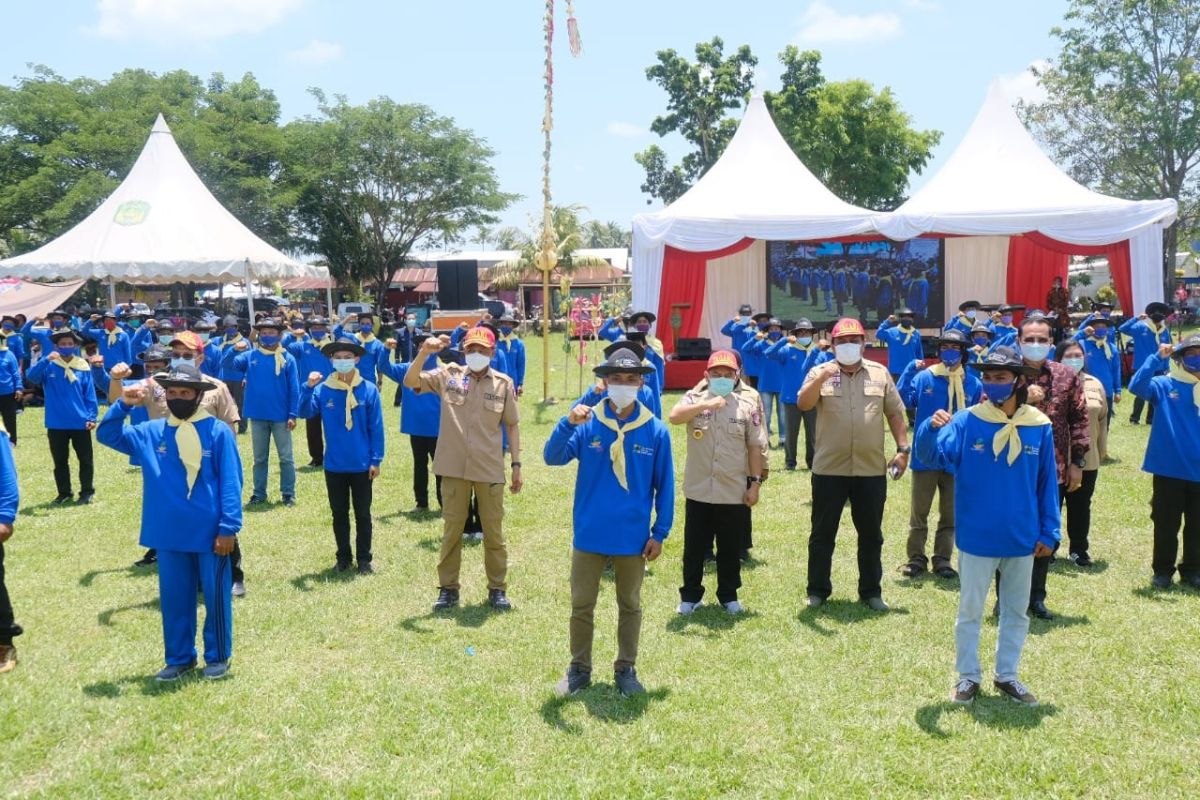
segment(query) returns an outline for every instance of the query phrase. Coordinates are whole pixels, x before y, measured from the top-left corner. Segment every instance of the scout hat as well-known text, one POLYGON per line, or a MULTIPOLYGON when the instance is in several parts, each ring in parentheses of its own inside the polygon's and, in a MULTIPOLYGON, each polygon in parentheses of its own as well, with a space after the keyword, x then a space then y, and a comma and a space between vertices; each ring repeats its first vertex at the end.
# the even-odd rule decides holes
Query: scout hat
POLYGON ((1013 348, 1001 345, 995 348, 980 361, 968 364, 968 367, 982 371, 988 371, 1005 370, 1028 377, 1036 376, 1039 372, 1039 368, 1027 366, 1021 357, 1013 348))
POLYGON ((157 330, 161 333, 164 332, 172 332, 176 330, 176 327, 172 321, 168 319, 160 319, 156 321, 157 330))
POLYGON ((144 352, 137 354, 136 358, 144 363, 149 362, 158 362, 169 363, 173 357, 172 351, 168 348, 160 344, 156 343, 147 348, 144 352))
POLYGON ((239 322, 238 318, 234 315, 226 315, 222 320, 222 325, 228 327, 233 326, 237 326, 239 322))
MULTIPOLYGON (((645 359, 646 346, 643 341, 639 341, 639 339, 630 339, 626 338, 610 344, 605 347, 603 352, 606 359, 619 350, 626 349, 632 352, 640 359, 645 359)), ((641 338, 644 340, 644 334, 641 338)))
POLYGON ((965 350, 968 346, 972 344, 960 330, 956 329, 950 329, 941 334, 937 341, 938 345, 949 344, 956 345, 965 350))
POLYGON ((782 320, 776 317, 770 317, 767 321, 768 327, 776 327, 783 328, 784 324, 782 320))
POLYGON ((612 352, 603 364, 594 367, 594 373, 599 376, 605 376, 617 373, 623 373, 643 375, 653 372, 653 367, 643 365, 642 360, 629 346, 621 346, 612 352))
POLYGON ((726 367, 737 371, 740 367, 734 353, 728 350, 719 350, 712 353, 708 360, 706 369, 711 369, 715 367, 726 367))
POLYGON ((328 326, 328 320, 319 315, 313 315, 307 319, 306 323, 307 327, 320 326, 328 326))
POLYGON ((516 323, 516 319, 512 313, 504 312, 497 321, 499 323, 509 323, 515 325, 516 323))
POLYGON ((193 366, 183 365, 166 372, 159 373, 153 377, 155 382, 164 388, 182 388, 191 389, 201 393, 217 389, 216 385, 203 379, 199 370, 193 366))
POLYGON ((958 309, 961 313, 971 309, 978 309, 981 307, 981 303, 976 300, 968 300, 960 304, 958 309))
POLYGON ((865 337, 865 332, 860 321, 853 318, 843 318, 836 323, 831 332, 831 338, 837 338, 843 336, 852 336, 856 335, 865 337))
POLYGON ((490 348, 494 348, 496 339, 494 332, 487 327, 481 326, 470 329, 464 337, 461 344, 464 350, 468 346, 472 344, 478 344, 490 348))
POLYGON ((1110 310, 1114 308, 1114 304, 1110 302, 1101 300, 1094 300, 1091 305, 1093 310, 1109 309, 1110 310))
POLYGON ((282 331, 287 327, 284 322, 278 319, 269 317, 266 317, 254 323, 252 327, 256 330, 266 328, 271 328, 282 331))
POLYGON ((1162 314, 1165 316, 1170 315, 1171 311, 1170 307, 1164 303, 1160 302, 1150 302, 1145 308, 1145 313, 1148 315, 1152 315, 1157 313, 1162 314))
POLYGON ((814 329, 813 323, 808 318, 801 318, 796 321, 793 327, 791 328, 790 333, 793 334, 804 331, 813 331, 814 329))
POLYGON ((624 320, 629 323, 634 323, 640 318, 645 318, 647 322, 651 323, 655 322, 657 318, 656 315, 648 311, 637 311, 630 314, 624 320))
POLYGON ((761 312, 754 314, 751 318, 754 322, 758 323, 762 323, 770 319, 771 315, 767 312, 761 312))
POLYGON ((1001 304, 998 309, 1001 314, 1010 313, 1018 311, 1024 311, 1027 307, 1022 304, 1001 304))
POLYGON ((894 312, 897 317, 911 316, 915 316, 914 312, 910 308, 906 307, 902 307, 894 312))
POLYGON ((971 334, 980 333, 987 334, 989 337, 994 338, 994 331, 985 323, 978 323, 971 328, 971 334))
POLYGON ((738 309, 738 314, 742 316, 747 316, 753 313, 753 307, 749 304, 742 304, 738 309))
POLYGON ((327 357, 331 358, 335 352, 353 352, 356 357, 360 357, 365 353, 365 349, 361 344, 354 340, 344 338, 325 344, 321 349, 321 353, 327 357))
POLYGON ((73 339, 76 344, 84 344, 86 340, 79 334, 72 329, 64 328, 51 332, 48 337, 52 343, 57 344, 59 340, 69 337, 73 339))
POLYGON ((1172 356, 1176 357, 1181 356, 1184 351, 1190 348, 1200 348, 1200 334, 1194 333, 1183 339, 1173 348, 1172 356))
POLYGON ((211 323, 202 319, 194 321, 191 325, 191 329, 194 331, 201 331, 210 332, 214 330, 215 326, 211 323))

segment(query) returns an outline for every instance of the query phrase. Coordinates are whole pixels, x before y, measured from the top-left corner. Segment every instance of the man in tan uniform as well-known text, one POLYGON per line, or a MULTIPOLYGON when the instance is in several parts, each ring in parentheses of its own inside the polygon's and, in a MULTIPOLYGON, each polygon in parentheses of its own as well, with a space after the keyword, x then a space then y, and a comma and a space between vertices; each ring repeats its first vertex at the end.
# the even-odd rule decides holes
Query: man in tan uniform
POLYGON ((808 549, 808 606, 819 607, 832 593, 830 574, 836 536, 844 506, 849 501, 858 539, 859 598, 873 610, 886 611, 888 607, 881 597, 882 564, 881 555, 883 540, 881 526, 886 495, 886 471, 896 479, 906 470, 910 452, 904 405, 886 366, 861 358, 866 333, 857 319, 841 319, 831 331, 836 359, 811 369, 796 402, 801 411, 817 409, 817 431, 812 476, 812 526, 808 549), (885 418, 897 446, 897 454, 889 462, 884 453, 884 424, 885 418))
POLYGON ((426 339, 404 376, 404 385, 416 392, 435 392, 441 397, 440 426, 433 471, 442 478, 444 532, 438 567, 440 591, 433 609, 439 611, 457 606, 459 601, 462 530, 467 518, 472 490, 477 498, 484 537, 484 559, 489 591, 488 603, 497 611, 512 608, 506 594, 507 555, 502 527, 505 483, 501 424, 506 427, 512 462, 511 492, 516 495, 522 487, 518 404, 512 379, 489 368, 495 349, 494 333, 482 327, 469 330, 462 342, 466 365, 444 364, 429 372, 421 369, 427 358, 449 344, 447 337, 426 339))
POLYGON ((686 394, 668 415, 670 424, 686 424, 688 435, 684 487, 686 515, 680 614, 690 614, 700 605, 704 592, 702 581, 705 556, 715 541, 718 579, 717 599, 731 615, 744 611, 736 596, 740 585, 740 557, 745 510, 758 502, 762 468, 762 452, 767 442, 762 412, 756 398, 734 392, 739 378, 739 364, 732 351, 716 351, 707 362, 706 381, 686 394))

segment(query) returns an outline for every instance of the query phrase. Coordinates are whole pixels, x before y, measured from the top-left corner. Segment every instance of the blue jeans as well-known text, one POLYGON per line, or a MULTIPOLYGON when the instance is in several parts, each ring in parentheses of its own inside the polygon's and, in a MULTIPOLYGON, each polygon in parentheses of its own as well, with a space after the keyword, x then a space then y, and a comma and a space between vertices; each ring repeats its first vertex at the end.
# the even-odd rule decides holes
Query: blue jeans
POLYGON ((253 461, 253 497, 266 499, 269 452, 270 444, 273 438, 280 465, 281 494, 286 497, 295 495, 296 474, 294 462, 291 431, 287 429, 286 422, 252 419, 251 426, 253 461))
POLYGON ((763 423, 767 429, 768 442, 772 432, 772 423, 775 422, 774 429, 778 435, 778 439, 781 443, 786 435, 786 423, 784 415, 784 406, 777 392, 767 392, 763 391, 760 395, 764 411, 764 418, 763 423))
POLYGON ((981 622, 985 603, 996 571, 1000 572, 999 596, 1000 614, 995 665, 995 680, 1005 682, 1017 679, 1018 665, 1029 627, 1027 611, 1034 559, 1032 555, 1013 558, 996 558, 976 556, 960 551, 959 560, 960 586, 960 601, 955 628, 956 650, 956 669, 960 679, 968 679, 980 684, 982 670, 978 653, 981 622))

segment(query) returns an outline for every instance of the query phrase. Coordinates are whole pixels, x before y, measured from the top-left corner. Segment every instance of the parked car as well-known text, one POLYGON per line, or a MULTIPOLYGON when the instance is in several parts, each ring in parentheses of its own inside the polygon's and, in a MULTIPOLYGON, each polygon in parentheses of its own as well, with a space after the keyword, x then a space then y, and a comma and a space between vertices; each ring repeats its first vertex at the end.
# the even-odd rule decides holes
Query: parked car
POLYGON ((210 309, 203 307, 190 307, 164 308, 160 307, 155 310, 154 315, 156 319, 168 319, 178 327, 185 325, 190 329, 197 321, 203 321, 214 326, 220 325, 220 317, 210 309))
POLYGON ((373 313, 373 307, 370 303, 358 302, 343 302, 338 304, 337 309, 337 320, 343 319, 350 314, 373 313))

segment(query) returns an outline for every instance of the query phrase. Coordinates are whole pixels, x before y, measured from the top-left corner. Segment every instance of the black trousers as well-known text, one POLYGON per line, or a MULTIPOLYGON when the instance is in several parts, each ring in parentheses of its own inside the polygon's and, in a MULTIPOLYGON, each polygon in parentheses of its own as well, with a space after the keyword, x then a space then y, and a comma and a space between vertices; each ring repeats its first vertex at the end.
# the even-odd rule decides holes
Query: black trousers
POLYGON ((0 645, 11 645, 14 637, 22 633, 21 627, 14 622, 14 613, 6 586, 5 579, 5 569, 4 564, 5 552, 3 544, 0 544, 0 645))
MULTIPOLYGON (((429 508, 429 496, 428 492, 429 476, 429 465, 435 454, 437 443, 437 437, 410 435, 410 444, 414 462, 413 485, 414 498, 417 505, 423 508, 429 508)), ((435 476, 436 496, 439 508, 442 504, 441 486, 442 482, 441 476, 435 476)))
POLYGON ((318 466, 323 464, 324 446, 321 415, 319 414, 306 419, 305 424, 307 449, 311 460, 318 466))
POLYGON ((356 539, 354 549, 359 565, 372 562, 372 525, 371 512, 373 483, 367 472, 355 473, 339 473, 325 470, 325 479, 333 522, 333 528, 337 551, 336 556, 338 563, 349 563, 353 560, 350 544, 350 508, 353 503, 355 521, 356 539))
POLYGON ((244 415, 243 409, 244 403, 244 384, 238 380, 232 380, 226 384, 235 402, 240 419, 237 428, 237 434, 244 434, 248 428, 249 421, 244 415))
POLYGON ((858 591, 861 600, 881 596, 882 567, 881 554, 883 539, 881 527, 887 490, 886 476, 852 477, 812 474, 812 494, 811 532, 808 547, 808 571, 807 594, 827 598, 832 594, 831 569, 837 533, 844 507, 848 501, 851 507, 851 516, 857 533, 858 591))
MULTIPOLYGON (((1047 596, 1047 586, 1048 572, 1052 556, 1035 557, 1032 570, 1030 594, 1030 603, 1039 602, 1044 602, 1047 596)), ((1066 485, 1060 484, 1058 490, 1060 501, 1060 506, 1064 502, 1063 498, 1069 494, 1066 485)), ((999 591, 1000 573, 997 571, 996 586, 999 591)))
POLYGON ((8 433, 10 441, 13 445, 17 444, 17 416, 18 404, 14 393, 5 395, 0 395, 0 418, 3 422, 4 426, 8 433))
POLYGON ((797 452, 799 429, 803 423, 805 438, 805 460, 807 467, 811 470, 813 461, 815 437, 816 410, 812 409, 803 413, 794 402, 784 406, 786 426, 787 427, 784 446, 785 452, 785 466, 789 469, 796 469, 798 458, 797 452))
POLYGON ((749 385, 753 388, 757 389, 758 380, 758 376, 743 375, 743 380, 749 385))
POLYGON ((1099 470, 1087 470, 1082 473, 1083 477, 1081 485, 1075 492, 1068 492, 1061 496, 1061 500, 1067 511, 1067 530, 1069 545, 1069 553, 1084 554, 1089 553, 1089 535, 1091 519, 1091 503, 1095 488, 1099 470))
POLYGON ((87 430, 47 429, 48 440, 54 467, 53 473, 59 495, 68 495, 73 494, 69 462, 69 451, 73 447, 79 464, 80 494, 94 494, 93 478, 94 474, 93 451, 91 432, 87 430))
POLYGON ((703 576, 705 557, 712 550, 715 538, 717 567, 717 599, 723 604, 737 599, 737 591, 741 585, 741 571, 740 552, 742 548, 745 516, 741 510, 748 508, 742 504, 713 504, 687 499, 685 507, 684 549, 682 563, 683 583, 680 588, 680 599, 685 602, 699 602, 704 595, 703 576))
POLYGON ((1147 401, 1139 397, 1135 397, 1134 404, 1131 416, 1131 421, 1136 422, 1140 421, 1142 413, 1144 407, 1146 407, 1146 420, 1147 424, 1153 424, 1154 410, 1155 406, 1153 402, 1147 401))
POLYGON ((1200 575, 1200 482, 1190 481, 1158 475, 1154 475, 1151 505, 1151 516, 1154 526, 1153 553, 1152 569, 1155 575, 1170 576, 1174 574, 1179 545, 1179 533, 1182 522, 1183 556, 1177 567, 1181 577, 1187 579, 1200 575))

